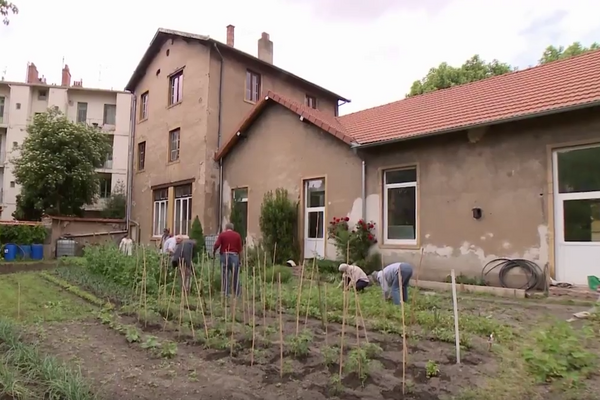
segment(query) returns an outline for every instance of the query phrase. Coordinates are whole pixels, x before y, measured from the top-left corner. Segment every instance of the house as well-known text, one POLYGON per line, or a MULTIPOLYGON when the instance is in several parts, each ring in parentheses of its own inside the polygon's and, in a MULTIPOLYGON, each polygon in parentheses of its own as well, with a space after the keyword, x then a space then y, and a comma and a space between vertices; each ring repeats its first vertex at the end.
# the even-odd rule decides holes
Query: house
POLYGON ((102 168, 96 170, 100 175, 101 186, 99 201, 85 207, 86 211, 92 215, 104 207, 104 203, 118 184, 126 190, 129 154, 131 101, 131 95, 127 92, 93 88, 84 86, 82 80, 72 82, 70 69, 66 64, 61 71, 61 85, 47 83, 45 77, 40 75, 35 63, 28 63, 25 82, 0 81, 0 202, 2 206, 1 219, 12 220, 12 214, 16 208, 16 197, 20 192, 20 185, 16 184, 12 164, 7 161, 18 155, 20 146, 27 135, 26 128, 36 114, 45 112, 49 107, 56 107, 72 121, 98 126, 108 137, 113 149, 102 168))
POLYGON ((141 241, 160 238, 164 228, 170 228, 174 234, 188 234, 193 218, 198 215, 206 233, 216 233, 225 217, 222 204, 220 164, 214 161, 214 154, 222 144, 222 137, 233 130, 270 89, 333 118, 338 114, 338 107, 349 100, 274 65, 273 43, 265 32, 258 41, 258 58, 234 47, 234 28, 231 24, 227 28, 227 43, 222 43, 206 36, 164 29, 158 30, 126 87, 135 97, 135 170, 133 178, 131 217, 139 225, 141 241))
POLYGON ((479 276, 486 262, 499 257, 522 258, 535 261, 542 269, 548 264, 550 274, 559 280, 585 285, 587 275, 600 275, 600 100, 600 50, 576 57, 407 99, 339 117, 314 110, 277 91, 266 93, 244 121, 231 130, 215 158, 223 164, 225 203, 231 204, 230 188, 245 188, 249 237, 260 237, 259 221, 260 205, 265 192, 282 187, 301 200, 300 220, 304 257, 336 258, 335 249, 326 237, 326 225, 334 217, 349 217, 352 223, 362 219, 376 222, 378 249, 386 262, 405 261, 418 264, 422 247, 424 255, 421 279, 440 280, 449 275, 451 269, 469 276, 479 276))

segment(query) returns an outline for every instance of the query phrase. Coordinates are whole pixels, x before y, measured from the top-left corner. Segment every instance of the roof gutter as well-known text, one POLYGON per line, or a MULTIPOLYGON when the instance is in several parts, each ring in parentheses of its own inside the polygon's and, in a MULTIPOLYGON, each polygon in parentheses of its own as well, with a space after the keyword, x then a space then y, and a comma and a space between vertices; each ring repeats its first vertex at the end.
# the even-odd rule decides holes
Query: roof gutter
MULTIPOLYGON (((215 49, 220 59, 219 83, 218 104, 218 122, 217 151, 219 151, 221 147, 222 133, 222 101, 223 67, 224 59, 218 47, 218 43, 213 43, 215 49)), ((219 160, 219 178, 218 207, 217 214, 218 218, 217 223, 217 232, 220 233, 222 225, 223 209, 223 162, 222 157, 219 160)))
POLYGON ((358 143, 351 145, 351 148, 362 149, 391 144, 440 135, 450 133, 489 126, 498 125, 506 123, 517 122, 536 117, 542 117, 554 115, 562 113, 580 110, 597 106, 600 106, 600 99, 592 102, 548 110, 542 112, 525 114, 513 117, 483 123, 467 125, 431 132, 414 136, 398 138, 383 141, 361 144, 358 143))

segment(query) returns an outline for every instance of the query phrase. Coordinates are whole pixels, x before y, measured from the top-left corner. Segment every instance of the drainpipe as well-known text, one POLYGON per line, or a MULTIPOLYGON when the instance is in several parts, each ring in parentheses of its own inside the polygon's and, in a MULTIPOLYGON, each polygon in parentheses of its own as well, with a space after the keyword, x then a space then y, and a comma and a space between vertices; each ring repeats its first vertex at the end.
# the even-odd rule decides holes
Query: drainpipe
MULTIPOLYGON (((214 43, 214 47, 220 59, 219 83, 218 104, 218 124, 217 151, 221 148, 222 125, 222 96, 223 74, 223 65, 224 59, 216 43, 214 43)), ((223 195, 223 163, 222 158, 219 161, 219 189, 218 212, 218 218, 217 233, 220 233, 222 228, 222 221, 223 195)))
MULTIPOLYGON (((127 230, 130 230, 129 226, 130 226, 131 217, 132 199, 133 175, 134 159, 134 155, 133 151, 135 138, 136 118, 136 97, 135 93, 132 93, 131 108, 130 129, 130 133, 128 154, 129 160, 129 167, 127 171, 127 195, 126 216, 127 230)), ((139 231, 138 234, 139 237, 139 231)))
POLYGON ((363 221, 366 221, 367 217, 366 191, 366 164, 364 160, 362 160, 362 164, 361 179, 362 177, 361 185, 362 207, 362 217, 363 221))

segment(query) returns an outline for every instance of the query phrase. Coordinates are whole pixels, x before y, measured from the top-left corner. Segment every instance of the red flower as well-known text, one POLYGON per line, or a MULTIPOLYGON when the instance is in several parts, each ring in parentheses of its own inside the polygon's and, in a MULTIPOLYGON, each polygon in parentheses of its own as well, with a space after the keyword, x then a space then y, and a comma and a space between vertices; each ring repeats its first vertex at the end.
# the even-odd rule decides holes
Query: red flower
POLYGON ((371 241, 375 240, 374 239, 373 235, 369 234, 368 236, 368 240, 371 241))
POLYGON ((374 225, 373 223, 369 223, 368 226, 369 229, 373 229, 374 225))
POLYGON ((362 225, 363 224, 364 224, 363 220, 361 219, 357 222, 362 225))
POLYGON ((349 221, 349 217, 345 217, 344 220, 344 221, 348 222, 349 221))

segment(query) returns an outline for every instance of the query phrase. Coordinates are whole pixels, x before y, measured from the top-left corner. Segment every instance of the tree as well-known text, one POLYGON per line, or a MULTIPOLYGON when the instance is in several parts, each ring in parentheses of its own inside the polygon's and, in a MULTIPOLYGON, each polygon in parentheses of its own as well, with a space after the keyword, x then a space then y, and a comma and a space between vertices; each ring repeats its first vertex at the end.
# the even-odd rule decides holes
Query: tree
POLYGON ((548 46, 539 60, 539 64, 545 64, 549 62, 555 61, 579 55, 589 51, 596 50, 600 49, 600 44, 595 42, 588 47, 584 47, 580 42, 575 42, 569 46, 565 48, 562 46, 557 47, 553 46, 548 46))
POLYGON ((232 199, 232 203, 230 211, 230 216, 229 220, 234 226, 234 230, 240 234, 244 243, 246 242, 247 235, 246 228, 244 221, 245 214, 242 212, 242 208, 245 204, 235 197, 232 199))
MULTIPOLYGON (((432 68, 424 78, 413 83, 409 92, 405 97, 411 97, 438 90, 473 82, 514 71, 517 69, 497 60, 487 63, 481 59, 477 54, 458 67, 451 66, 446 63, 442 63, 437 67, 432 68)), ((542 56, 539 60, 539 64, 545 64, 545 63, 578 55, 588 51, 600 49, 600 44, 594 43, 587 47, 582 46, 580 42, 576 42, 566 48, 562 46, 558 47, 550 46, 545 50, 542 56)))
POLYGON ((69 121, 64 114, 54 108, 35 116, 32 124, 27 127, 28 134, 20 148, 20 156, 12 160, 16 182, 21 185, 21 193, 17 202, 17 211, 12 215, 16 218, 33 220, 43 213, 51 215, 82 215, 84 205, 93 203, 99 191, 99 179, 95 169, 102 166, 111 147, 107 137, 98 128, 69 121))
MULTIPOLYGON (((189 238, 196 241, 196 250, 199 257, 205 252, 205 239, 202 226, 198 216, 196 216, 193 221, 190 231, 189 238)), ((201 259, 197 260, 201 262, 201 259)))
POLYGON ((126 215, 127 197, 125 186, 122 181, 118 181, 111 193, 111 195, 107 198, 103 208, 100 215, 104 218, 119 219, 124 219, 126 215))
POLYGON ((10 23, 9 18, 8 18, 10 14, 16 15, 19 11, 17 7, 14 3, 10 2, 7 0, 0 0, 0 15, 2 16, 4 25, 8 25, 10 23))

